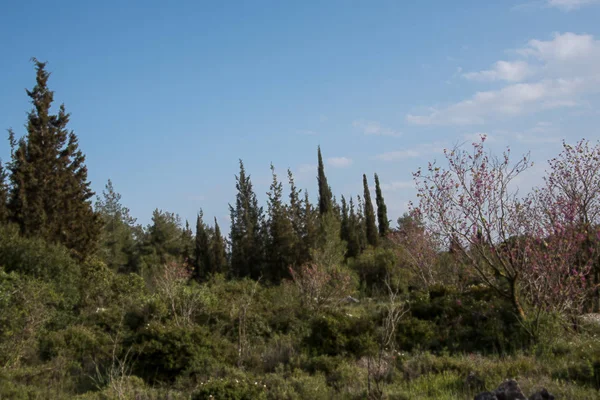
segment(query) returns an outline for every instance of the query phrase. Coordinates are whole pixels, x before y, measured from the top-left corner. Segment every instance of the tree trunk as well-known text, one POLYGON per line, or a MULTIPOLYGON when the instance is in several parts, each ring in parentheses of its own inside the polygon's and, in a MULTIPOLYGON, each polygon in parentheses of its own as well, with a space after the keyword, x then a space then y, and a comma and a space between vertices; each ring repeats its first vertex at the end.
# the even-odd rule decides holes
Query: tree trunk
POLYGON ((509 280, 510 292, 510 298, 515 311, 521 321, 525 321, 526 317, 525 313, 521 305, 515 278, 509 280))

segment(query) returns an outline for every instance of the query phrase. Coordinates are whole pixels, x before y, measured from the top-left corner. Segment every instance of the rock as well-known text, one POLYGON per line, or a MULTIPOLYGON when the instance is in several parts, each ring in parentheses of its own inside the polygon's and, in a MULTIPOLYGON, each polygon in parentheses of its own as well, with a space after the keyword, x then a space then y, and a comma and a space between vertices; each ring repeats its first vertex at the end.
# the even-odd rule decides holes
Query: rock
POLYGON ((499 400, 527 400, 526 396, 524 395, 517 382, 511 379, 504 382, 496 389, 494 393, 499 400))
POLYGON ((474 400, 527 400, 526 396, 523 393, 518 384, 515 380, 507 380, 499 385, 497 389, 492 392, 487 392, 481 393, 475 396, 474 400))
POLYGON ((492 392, 484 392, 475 396, 474 400, 498 400, 498 399, 494 393, 492 392))
POLYGON ((533 394, 529 397, 529 400, 555 400, 555 397, 551 394, 544 388, 542 390, 533 394))

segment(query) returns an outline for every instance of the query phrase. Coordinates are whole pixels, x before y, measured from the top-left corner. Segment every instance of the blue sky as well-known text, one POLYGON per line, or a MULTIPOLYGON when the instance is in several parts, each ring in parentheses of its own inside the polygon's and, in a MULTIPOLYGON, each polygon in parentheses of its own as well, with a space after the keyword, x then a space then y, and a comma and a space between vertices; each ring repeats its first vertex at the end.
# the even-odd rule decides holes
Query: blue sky
MULTIPOLYGON (((533 185, 544 171, 544 161, 560 151, 560 140, 600 139, 600 0, 449 1, 257 1, 59 1, 51 2, 29 1, 4 2, 0 16, 0 126, 22 134, 29 105, 24 89, 35 84, 31 56, 48 62, 55 99, 72 113, 71 128, 78 134, 94 189, 100 193, 109 177, 138 221, 147 224, 155 207, 174 212, 192 221, 201 206, 208 218, 217 217, 222 225, 229 226, 227 203, 234 201, 238 159, 243 159, 261 201, 269 187, 271 161, 282 179, 288 166, 295 173, 298 186, 306 188, 316 200, 316 147, 320 144, 327 163, 326 173, 336 196, 362 193, 362 173, 379 173, 391 218, 397 219, 413 196, 411 172, 440 156, 441 150, 486 132, 492 147, 510 146, 514 155, 530 150, 538 166, 522 179, 522 185, 533 185)), ((2 160, 10 157, 7 139, 0 147, 2 160)))

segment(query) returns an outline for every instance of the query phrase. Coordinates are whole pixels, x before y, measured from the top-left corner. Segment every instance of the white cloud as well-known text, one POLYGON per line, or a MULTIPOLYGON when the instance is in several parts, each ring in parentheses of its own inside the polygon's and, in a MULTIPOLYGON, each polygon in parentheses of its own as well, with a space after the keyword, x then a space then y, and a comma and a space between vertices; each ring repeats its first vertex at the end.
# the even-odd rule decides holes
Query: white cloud
POLYGON ((391 136, 396 137, 402 136, 400 132, 383 126, 377 121, 356 120, 352 122, 352 126, 361 130, 366 135, 391 136))
MULTIPOLYGON (((579 35, 573 33, 555 34, 553 39, 548 41, 531 40, 525 48, 517 50, 517 54, 530 58, 539 65, 529 66, 528 72, 534 78, 530 82, 512 83, 496 90, 477 92, 469 98, 447 106, 433 109, 424 114, 407 114, 406 121, 419 125, 467 125, 484 123, 491 118, 511 117, 533 113, 543 110, 578 106, 586 95, 600 92, 600 72, 596 69, 600 61, 600 42, 589 35, 579 35)), ((495 77, 501 78, 497 68, 493 70, 483 71, 470 76, 491 79, 495 77)), ((517 79, 520 74, 513 71, 512 76, 505 67, 504 80, 510 81, 509 77, 517 79)))
POLYGON ((513 82, 519 82, 532 75, 533 71, 531 66, 527 62, 521 61, 510 62, 504 61, 499 61, 494 64, 493 69, 476 72, 471 72, 463 74, 466 79, 478 81, 497 81, 499 80, 513 82))
POLYGON ((600 3, 600 0, 547 0, 547 6, 558 8, 565 11, 570 11, 575 10, 587 5, 595 4, 600 3))
POLYGON ((344 168, 350 166, 353 162, 353 160, 349 158, 345 157, 332 157, 327 159, 327 164, 335 168, 344 168))
POLYGON ((395 161, 412 158, 416 158, 424 156, 428 156, 432 154, 443 153, 443 147, 441 143, 433 143, 431 144, 426 144, 418 146, 413 148, 405 149, 394 151, 387 152, 377 155, 376 158, 383 161, 395 161))

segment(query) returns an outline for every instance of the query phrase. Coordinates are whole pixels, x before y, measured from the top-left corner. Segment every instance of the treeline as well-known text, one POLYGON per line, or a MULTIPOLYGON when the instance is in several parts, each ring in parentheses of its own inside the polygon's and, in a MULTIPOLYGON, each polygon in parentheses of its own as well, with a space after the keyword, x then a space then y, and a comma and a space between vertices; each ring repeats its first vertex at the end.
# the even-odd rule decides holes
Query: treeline
POLYGON ((320 147, 318 151, 318 205, 311 204, 308 191, 297 188, 291 169, 287 171, 287 192, 271 164, 272 178, 266 208, 259 204, 250 177, 239 160, 239 173, 235 178, 237 193, 235 200, 229 207, 231 222, 229 235, 223 235, 215 217, 214 224, 207 223, 200 208, 193 230, 189 221, 182 222, 176 214, 158 209, 153 212, 151 223, 145 227, 140 226, 121 202, 121 197, 110 181, 93 206, 84 153, 79 149, 77 135, 68 129, 69 115, 62 104, 56 114, 52 114, 53 92, 48 87, 49 74, 44 63, 34 60, 36 71, 36 86, 27 92, 33 106, 27 117, 27 133, 20 140, 10 129, 11 159, 0 172, 0 218, 3 223, 15 224, 24 237, 40 237, 47 242, 65 245, 79 261, 97 256, 115 271, 140 273, 145 276, 152 273, 153 266, 174 262, 184 262, 192 271, 194 278, 201 281, 214 274, 223 274, 231 278, 249 277, 275 283, 290 277, 290 269, 312 261, 311 252, 324 243, 326 232, 337 231, 345 246, 344 258, 355 258, 370 246, 377 247, 382 243, 390 230, 386 207, 377 174, 374 175, 376 198, 374 207, 367 177, 363 175, 364 195, 336 200, 328 183, 320 147))

